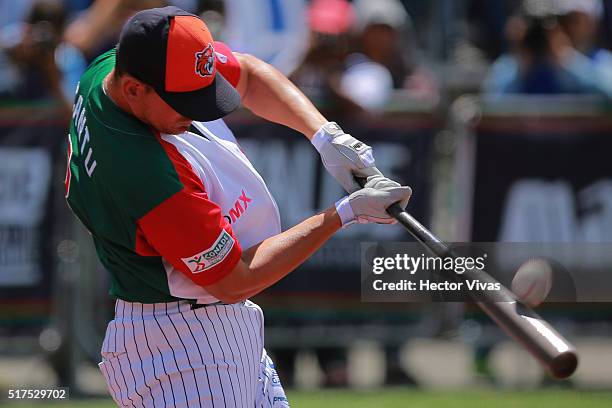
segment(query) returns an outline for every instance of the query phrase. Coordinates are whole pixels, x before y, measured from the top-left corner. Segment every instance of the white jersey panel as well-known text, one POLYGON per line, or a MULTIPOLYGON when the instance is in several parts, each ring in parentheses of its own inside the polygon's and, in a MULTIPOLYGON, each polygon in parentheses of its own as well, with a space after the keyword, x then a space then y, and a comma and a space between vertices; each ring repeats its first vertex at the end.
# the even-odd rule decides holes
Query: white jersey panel
MULTIPOLYGON (((275 201, 261 177, 240 149, 230 129, 221 120, 208 123, 194 122, 195 125, 205 137, 189 132, 178 135, 161 135, 164 140, 174 145, 181 154, 191 165, 194 171, 202 181, 210 200, 219 205, 225 218, 231 226, 241 246, 245 250, 259 243, 265 239, 281 232, 280 215, 275 201)), ((174 269, 170 263, 164 261, 170 292, 175 297, 186 299, 197 299, 199 303, 213 303, 218 300, 207 292, 204 288, 194 283, 180 271, 174 269)))

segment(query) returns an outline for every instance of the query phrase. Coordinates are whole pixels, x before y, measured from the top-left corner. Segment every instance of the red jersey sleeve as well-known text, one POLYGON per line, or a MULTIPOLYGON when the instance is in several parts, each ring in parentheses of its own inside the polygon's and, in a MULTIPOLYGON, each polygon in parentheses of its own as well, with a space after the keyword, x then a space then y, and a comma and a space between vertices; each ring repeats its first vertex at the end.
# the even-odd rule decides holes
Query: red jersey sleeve
POLYGON ((242 249, 230 226, 222 215, 219 205, 210 200, 201 181, 193 171, 192 167, 170 143, 162 142, 167 153, 171 159, 183 185, 183 189, 162 202, 138 220, 138 228, 136 240, 136 252, 142 255, 160 255, 174 267, 182 272, 195 283, 201 286, 209 285, 217 282, 229 274, 240 260, 242 249))
POLYGON ((215 41, 214 46, 217 68, 218 72, 222 74, 225 79, 234 87, 236 87, 240 78, 240 64, 227 45, 219 41, 215 41))

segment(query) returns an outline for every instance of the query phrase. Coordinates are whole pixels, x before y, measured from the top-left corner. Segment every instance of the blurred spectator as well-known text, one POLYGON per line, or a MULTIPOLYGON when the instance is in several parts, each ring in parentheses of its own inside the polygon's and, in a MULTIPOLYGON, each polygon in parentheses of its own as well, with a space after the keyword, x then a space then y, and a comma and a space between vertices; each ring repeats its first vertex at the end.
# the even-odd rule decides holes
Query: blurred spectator
POLYGON ((361 106, 369 110, 380 110, 385 106, 395 89, 405 89, 413 96, 419 98, 435 98, 439 94, 434 74, 417 62, 417 51, 412 38, 412 44, 401 37, 410 35, 411 21, 404 7, 399 0, 381 0, 377 1, 357 0, 354 2, 357 18, 357 52, 349 56, 347 60, 348 67, 341 81, 341 89, 361 106))
POLYGON ((204 20, 213 37, 213 38, 226 42, 226 37, 224 36, 225 24, 225 6, 223 0, 201 0, 199 4, 198 10, 200 18, 204 20))
POLYGON ((603 43, 607 49, 612 49, 612 0, 603 0, 604 8, 603 6, 604 11, 603 12, 601 28, 602 30, 603 43))
POLYGON ((140 10, 149 8, 166 6, 169 2, 162 0, 95 0, 93 4, 75 20, 69 25, 66 31, 65 36, 66 41, 76 47, 88 58, 94 58, 102 52, 114 47, 118 39, 119 34, 124 23, 131 15, 140 10))
POLYGON ((295 70, 304 56, 308 46, 308 27, 306 19, 307 0, 224 0, 226 23, 223 39, 234 51, 249 53, 271 64, 288 76, 295 70))
POLYGON ((560 22, 576 50, 589 57, 595 59, 597 54, 601 50, 597 45, 597 38, 599 31, 599 26, 603 13, 603 5, 601 0, 558 0, 556 13, 559 17, 560 22))
POLYGON ((311 3, 308 13, 308 17, 310 29, 310 44, 303 61, 290 78, 314 102, 329 113, 340 114, 361 111, 360 106, 356 104, 340 90, 340 83, 345 67, 345 60, 348 54, 350 38, 349 34, 354 21, 354 11, 351 3, 346 0, 315 0, 311 3))
POLYGON ((79 79, 86 67, 85 60, 79 51, 62 40, 66 19, 66 12, 60 0, 42 0, 34 3, 26 22, 14 24, 4 27, 0 33, 0 95, 4 98, 19 100, 56 100, 66 108, 66 113, 71 110, 73 96, 79 79))
MULTIPOLYGON (((557 11, 561 24, 568 36, 574 48, 580 53, 589 59, 595 74, 596 81, 607 95, 612 96, 612 52, 598 46, 598 38, 599 30, 604 8, 601 0, 561 0, 557 3, 559 8, 557 11)), ((587 61, 583 58, 578 58, 575 64, 581 64, 588 65, 589 61, 587 61)), ((591 73, 589 68, 581 69, 586 74, 591 73)), ((592 80, 590 77, 586 80, 592 80)))
POLYGON ((355 0, 355 6, 357 17, 357 31, 358 51, 370 60, 386 67, 392 75, 394 88, 401 88, 408 71, 401 47, 401 37, 402 31, 409 22, 409 17, 403 5, 397 0, 383 0, 374 2, 366 0, 355 0))
POLYGON ((466 32, 467 40, 482 52, 483 56, 487 61, 491 61, 497 58, 505 51, 507 51, 504 34, 504 27, 507 21, 508 16, 520 5, 520 1, 514 0, 498 0, 494 2, 487 0, 463 0, 465 3, 465 27, 463 27, 466 32))
MULTIPOLYGON (((494 63, 484 83, 483 91, 490 96, 497 96, 507 94, 597 94, 612 97, 612 83, 608 67, 600 69, 584 55, 575 48, 571 36, 560 23, 567 14, 559 15, 561 2, 524 1, 522 12, 508 21, 507 32, 510 43, 514 45, 513 52, 502 56, 494 63)), ((585 31, 576 30, 573 34, 575 41, 579 39, 583 41, 585 36, 579 35, 585 31)))
POLYGON ((23 22, 26 18, 30 9, 31 9, 34 2, 34 0, 22 0, 18 1, 12 0, 0 0, 0 28, 3 28, 8 25, 16 23, 23 22))

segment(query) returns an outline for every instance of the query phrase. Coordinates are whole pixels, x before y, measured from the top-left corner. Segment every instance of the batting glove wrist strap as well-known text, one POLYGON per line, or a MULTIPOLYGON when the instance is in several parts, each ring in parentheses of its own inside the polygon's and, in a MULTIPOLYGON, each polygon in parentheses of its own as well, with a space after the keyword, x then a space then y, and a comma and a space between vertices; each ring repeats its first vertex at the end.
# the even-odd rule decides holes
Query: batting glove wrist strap
POLYGON ((342 223, 342 227, 345 228, 352 224, 356 222, 356 218, 352 208, 349 201, 349 197, 347 196, 335 202, 335 207, 338 214, 340 218, 342 223))
POLYGON ((342 134, 343 132, 340 127, 334 122, 328 122, 321 127, 314 135, 311 140, 312 145, 314 146, 316 150, 320 153, 322 148, 325 143, 329 143, 332 138, 334 133, 327 130, 332 126, 332 130, 335 124, 342 134))
POLYGON ((319 129, 312 139, 311 142, 320 154, 323 163, 326 169, 342 186, 349 193, 357 191, 360 187, 354 177, 365 178, 375 175, 382 175, 375 166, 375 162, 371 147, 364 143, 347 134, 334 122, 328 122, 319 129))

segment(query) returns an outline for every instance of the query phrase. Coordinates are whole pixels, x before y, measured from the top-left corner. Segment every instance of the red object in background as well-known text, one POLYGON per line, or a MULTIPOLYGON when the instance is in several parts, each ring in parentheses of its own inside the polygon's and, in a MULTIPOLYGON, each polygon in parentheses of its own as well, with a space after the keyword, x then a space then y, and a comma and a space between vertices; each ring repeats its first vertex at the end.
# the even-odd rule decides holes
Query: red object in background
POLYGON ((309 24, 312 31, 323 34, 334 35, 339 35, 348 32, 353 25, 355 18, 355 13, 352 4, 346 0, 314 0, 311 4, 308 11, 309 24))

